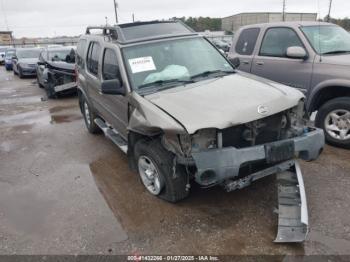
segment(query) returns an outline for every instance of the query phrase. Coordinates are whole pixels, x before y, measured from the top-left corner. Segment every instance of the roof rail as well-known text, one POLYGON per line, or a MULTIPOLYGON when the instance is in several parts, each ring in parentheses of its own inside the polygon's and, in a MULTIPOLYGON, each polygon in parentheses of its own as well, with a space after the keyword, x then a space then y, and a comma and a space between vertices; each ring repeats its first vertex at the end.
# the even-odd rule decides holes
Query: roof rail
POLYGON ((102 34, 106 36, 109 36, 115 39, 119 38, 118 37, 117 30, 115 27, 111 26, 88 26, 86 30, 86 34, 89 35, 91 34, 90 30, 93 30, 98 29, 102 30, 102 34))

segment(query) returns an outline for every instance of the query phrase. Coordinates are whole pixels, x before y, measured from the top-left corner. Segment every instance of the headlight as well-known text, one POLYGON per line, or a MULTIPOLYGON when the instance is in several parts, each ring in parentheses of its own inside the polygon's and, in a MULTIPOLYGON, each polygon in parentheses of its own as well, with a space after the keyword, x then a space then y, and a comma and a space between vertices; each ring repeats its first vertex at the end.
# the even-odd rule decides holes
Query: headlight
POLYGON ((199 131, 194 135, 191 138, 191 142, 192 150, 193 152, 197 152, 202 150, 206 150, 214 148, 217 148, 217 130, 215 129, 205 129, 199 131))

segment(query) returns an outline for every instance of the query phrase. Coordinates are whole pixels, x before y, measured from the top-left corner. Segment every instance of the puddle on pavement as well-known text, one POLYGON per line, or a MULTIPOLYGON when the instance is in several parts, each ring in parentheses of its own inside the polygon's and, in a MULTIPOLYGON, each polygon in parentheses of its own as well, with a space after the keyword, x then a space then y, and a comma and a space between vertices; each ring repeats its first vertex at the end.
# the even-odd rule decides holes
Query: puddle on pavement
POLYGON ((51 115, 51 119, 50 123, 53 124, 69 123, 74 121, 83 119, 84 118, 80 115, 51 115))
POLYGON ((128 169, 127 159, 121 152, 116 149, 116 153, 101 159, 90 164, 90 169, 100 190, 114 214, 121 222, 131 239, 141 242, 145 249, 162 252, 176 252, 196 254, 206 253, 225 254, 289 254, 304 254, 303 245, 276 245, 272 243, 277 230, 277 216, 273 214, 273 210, 277 203, 277 195, 274 177, 260 181, 245 189, 231 193, 224 192, 221 188, 203 189, 193 186, 189 198, 177 204, 171 204, 158 199, 146 192, 137 175, 128 169))
POLYGON ((75 108, 77 108, 77 105, 75 104, 71 104, 73 105, 61 106, 56 106, 49 109, 49 111, 51 114, 67 110, 75 108))

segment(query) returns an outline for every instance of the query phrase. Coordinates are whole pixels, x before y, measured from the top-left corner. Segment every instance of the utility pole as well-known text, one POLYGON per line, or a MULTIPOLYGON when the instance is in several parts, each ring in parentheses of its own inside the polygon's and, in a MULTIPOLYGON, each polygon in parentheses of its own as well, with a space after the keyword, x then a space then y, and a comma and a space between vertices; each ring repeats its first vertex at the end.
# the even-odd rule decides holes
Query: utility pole
POLYGON ((117 25, 118 23, 118 12, 117 14, 118 2, 117 4, 116 0, 113 0, 115 13, 116 23, 117 25))
POLYGON ((135 22, 135 16, 133 12, 132 17, 132 21, 135 22))
POLYGON ((330 18, 332 17, 330 17, 332 5, 332 0, 330 0, 329 6, 329 10, 327 18, 327 22, 330 22, 330 18))
POLYGON ((282 20, 284 23, 286 16, 285 18, 286 4, 286 0, 283 0, 283 5, 282 16, 282 20))

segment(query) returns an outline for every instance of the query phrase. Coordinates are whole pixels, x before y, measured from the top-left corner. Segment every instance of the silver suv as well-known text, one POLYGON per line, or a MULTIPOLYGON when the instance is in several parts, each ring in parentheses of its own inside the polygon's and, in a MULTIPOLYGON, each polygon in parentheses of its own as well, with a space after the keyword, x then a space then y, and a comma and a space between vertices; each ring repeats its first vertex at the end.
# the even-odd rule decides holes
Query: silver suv
POLYGON ((324 129, 328 143, 350 149, 350 34, 342 28, 331 23, 307 22, 286 22, 282 23, 259 24, 243 27, 235 35, 228 57, 240 70, 260 76, 295 88, 303 92, 307 96, 306 105, 307 110, 310 114, 317 111, 316 126, 324 129))
POLYGON ((178 21, 134 23, 102 28, 88 28, 86 34, 81 37, 77 49, 78 90, 80 107, 88 130, 93 134, 101 131, 126 153, 131 169, 138 172, 145 187, 151 194, 171 202, 176 202, 188 196, 192 180, 203 187, 222 186, 229 192, 249 185, 254 181, 273 174, 279 174, 279 197, 280 211, 279 232, 276 242, 298 242, 303 241, 307 232, 307 214, 305 194, 300 169, 294 157, 298 157, 310 161, 318 157, 324 145, 324 135, 322 130, 306 126, 304 117, 304 97, 302 93, 292 88, 243 73, 237 72, 231 64, 211 42, 197 34, 178 21), (93 29, 100 29, 102 34, 92 34, 93 29))

